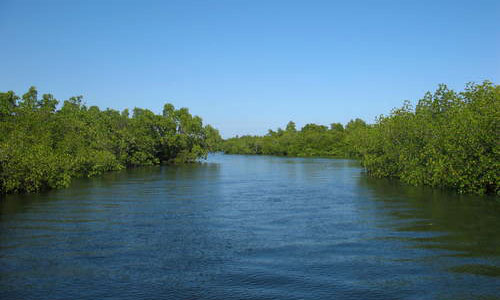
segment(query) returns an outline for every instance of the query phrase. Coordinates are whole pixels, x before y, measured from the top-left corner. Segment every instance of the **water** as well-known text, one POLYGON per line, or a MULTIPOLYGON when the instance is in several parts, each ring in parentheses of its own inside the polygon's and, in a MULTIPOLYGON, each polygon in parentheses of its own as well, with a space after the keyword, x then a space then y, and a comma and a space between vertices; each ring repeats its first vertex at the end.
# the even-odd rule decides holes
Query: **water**
POLYGON ((467 196, 424 188, 413 188, 395 182, 367 178, 355 161, 344 160, 214 155, 205 163, 195 165, 142 168, 104 175, 98 178, 77 180, 70 188, 36 195, 6 197, 0 205, 0 299, 394 299, 499 299, 500 293, 500 203, 494 198, 467 196))

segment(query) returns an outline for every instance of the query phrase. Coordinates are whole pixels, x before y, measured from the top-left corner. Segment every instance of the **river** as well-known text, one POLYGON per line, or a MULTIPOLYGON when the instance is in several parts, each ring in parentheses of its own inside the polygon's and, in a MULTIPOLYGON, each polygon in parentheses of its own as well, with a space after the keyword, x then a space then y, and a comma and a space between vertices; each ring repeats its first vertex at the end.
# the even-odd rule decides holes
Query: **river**
POLYGON ((66 189, 31 195, 9 195, 0 202, 0 299, 339 299, 499 299, 500 291, 500 202, 493 197, 465 196, 452 192, 407 186, 396 181, 368 178, 355 160, 228 155, 214 154, 205 162, 190 165, 136 168, 89 179, 79 179, 66 189))

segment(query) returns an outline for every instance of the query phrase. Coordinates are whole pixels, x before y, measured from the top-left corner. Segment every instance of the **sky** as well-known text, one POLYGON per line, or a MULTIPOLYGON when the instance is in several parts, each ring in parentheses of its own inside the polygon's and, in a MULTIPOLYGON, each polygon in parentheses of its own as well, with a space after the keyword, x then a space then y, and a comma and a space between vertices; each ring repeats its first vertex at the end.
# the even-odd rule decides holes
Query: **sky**
POLYGON ((147 108, 159 114, 166 102, 188 109, 219 130, 224 137, 247 134, 264 134, 271 128, 285 127, 288 121, 294 120, 299 128, 307 123, 328 124, 335 122, 347 123, 350 119, 361 118, 372 124, 378 115, 387 113, 407 100, 414 102, 441 83, 461 91, 467 82, 489 80, 498 84, 500 77, 500 1, 313 1, 236 0, 174 1, 78 1, 72 0, 20 1, 0 0, 0 91, 12 90, 21 95, 31 86, 37 87, 40 93, 50 93, 60 100, 83 94, 86 105, 119 110, 136 107, 147 108))

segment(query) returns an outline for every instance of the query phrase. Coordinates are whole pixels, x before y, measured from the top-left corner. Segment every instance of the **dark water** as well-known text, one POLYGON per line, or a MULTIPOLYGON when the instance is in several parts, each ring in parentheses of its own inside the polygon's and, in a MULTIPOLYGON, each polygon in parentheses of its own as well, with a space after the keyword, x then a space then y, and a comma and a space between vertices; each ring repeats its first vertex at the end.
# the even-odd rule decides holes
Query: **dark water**
POLYGON ((67 189, 39 195, 7 197, 0 205, 0 299, 500 299, 500 205, 498 200, 405 186, 394 182, 366 178, 355 161, 343 160, 214 155, 206 163, 188 166, 143 168, 105 175, 99 178, 80 180, 67 189))

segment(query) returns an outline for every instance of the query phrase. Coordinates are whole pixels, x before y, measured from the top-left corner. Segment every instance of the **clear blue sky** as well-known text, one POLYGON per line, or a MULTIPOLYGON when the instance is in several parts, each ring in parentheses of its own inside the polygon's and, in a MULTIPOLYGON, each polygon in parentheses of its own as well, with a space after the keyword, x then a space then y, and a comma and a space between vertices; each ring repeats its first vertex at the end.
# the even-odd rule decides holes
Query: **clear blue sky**
POLYGON ((22 93, 33 84, 43 93, 50 92, 61 100, 73 95, 83 95, 86 104, 117 109, 141 107, 160 112, 165 102, 171 102, 177 107, 185 107, 219 129, 224 137, 240 134, 264 134, 268 128, 284 127, 289 120, 294 120, 299 127, 312 122, 326 125, 332 122, 346 122, 359 116, 371 123, 377 115, 387 112, 407 99, 414 101, 441 82, 460 90, 466 82, 488 79, 498 84, 500 76, 500 1, 260 1, 253 0, 241 1, 18 1, 0 0, 0 90, 22 93))

